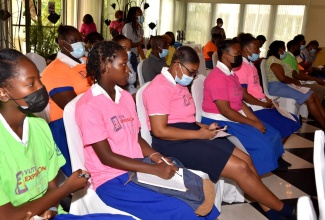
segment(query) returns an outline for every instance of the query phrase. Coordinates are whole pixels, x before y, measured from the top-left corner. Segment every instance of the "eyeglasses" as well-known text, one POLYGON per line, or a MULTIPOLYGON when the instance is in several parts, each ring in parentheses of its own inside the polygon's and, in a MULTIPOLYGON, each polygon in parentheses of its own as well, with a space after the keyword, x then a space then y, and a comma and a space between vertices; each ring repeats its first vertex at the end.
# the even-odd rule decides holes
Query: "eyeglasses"
POLYGON ((198 70, 192 71, 189 70, 185 65, 180 62, 175 62, 180 64, 190 73, 190 77, 191 76, 198 74, 198 70))

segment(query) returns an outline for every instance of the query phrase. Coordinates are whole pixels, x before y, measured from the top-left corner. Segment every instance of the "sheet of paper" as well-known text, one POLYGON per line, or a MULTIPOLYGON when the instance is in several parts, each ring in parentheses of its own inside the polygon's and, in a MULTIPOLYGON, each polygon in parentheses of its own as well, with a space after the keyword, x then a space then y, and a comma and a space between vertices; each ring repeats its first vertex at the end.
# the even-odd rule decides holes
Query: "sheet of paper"
POLYGON ((294 121, 296 121, 296 119, 285 109, 280 106, 273 100, 272 101, 277 110, 281 115, 290 119, 294 121))
POLYGON ((214 138, 225 137, 230 136, 230 134, 226 132, 222 131, 218 131, 215 136, 210 139, 211 140, 216 139, 214 138))
POLYGON ((179 169, 171 179, 166 180, 159 177, 158 176, 145 173, 137 172, 137 177, 139 182, 155 186, 171 189, 185 192, 187 190, 184 183, 183 173, 183 169, 181 168, 179 168, 179 169))
POLYGON ((287 84, 288 86, 292 88, 297 90, 298 91, 299 91, 304 94, 305 94, 311 89, 307 87, 299 87, 293 84, 287 84))
POLYGON ((32 217, 33 219, 34 220, 43 220, 45 219, 37 215, 36 215, 32 217))

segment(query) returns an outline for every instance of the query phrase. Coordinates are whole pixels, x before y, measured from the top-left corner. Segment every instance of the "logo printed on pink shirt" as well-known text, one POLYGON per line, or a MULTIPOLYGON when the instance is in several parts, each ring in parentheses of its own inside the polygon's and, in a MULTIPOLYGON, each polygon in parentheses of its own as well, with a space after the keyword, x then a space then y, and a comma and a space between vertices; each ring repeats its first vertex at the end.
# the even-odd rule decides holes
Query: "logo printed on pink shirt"
POLYGON ((122 127, 117 117, 115 116, 114 115, 111 119, 112 122, 114 127, 114 131, 116 132, 120 130, 121 128, 122 130, 122 127))
POLYGON ((255 75, 254 78, 254 84, 257 84, 259 80, 258 76, 255 75))
POLYGON ((187 95, 183 95, 184 105, 185 106, 186 106, 190 105, 190 101, 192 98, 193 97, 189 94, 185 94, 187 95))
MULTIPOLYGON (((239 89, 237 85, 234 85, 233 90, 233 96, 237 96, 241 93, 239 93, 239 89)), ((240 87, 240 89, 241 89, 241 88, 240 87)))

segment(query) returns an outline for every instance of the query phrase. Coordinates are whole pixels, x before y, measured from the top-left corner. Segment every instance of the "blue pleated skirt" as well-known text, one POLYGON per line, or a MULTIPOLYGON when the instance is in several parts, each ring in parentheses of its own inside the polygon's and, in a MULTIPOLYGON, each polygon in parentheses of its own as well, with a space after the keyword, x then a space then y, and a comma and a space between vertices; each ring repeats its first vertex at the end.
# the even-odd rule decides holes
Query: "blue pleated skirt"
POLYGON ((260 120, 265 122, 273 127, 277 130, 278 130, 281 136, 281 138, 285 138, 290 136, 292 134, 297 131, 301 128, 301 125, 299 120, 296 115, 292 114, 292 116, 297 120, 295 121, 283 116, 275 109, 261 109, 263 110, 254 111, 254 113, 260 120))
POLYGON ((141 219, 156 220, 177 219, 195 220, 202 219, 210 220, 214 220, 221 214, 214 205, 211 212, 206 216, 202 217, 198 217, 190 206, 182 200, 155 192, 151 190, 135 184, 132 182, 125 184, 129 178, 127 172, 113 179, 108 181, 97 188, 96 192, 104 203, 112 207, 129 213, 141 219))
POLYGON ((210 124, 214 122, 217 122, 219 126, 223 126, 227 125, 228 127, 227 133, 229 133, 238 138, 248 152, 259 175, 262 175, 271 171, 272 171, 278 167, 278 159, 284 152, 280 134, 276 129, 264 122, 262 122, 266 128, 266 132, 267 133, 263 134, 258 130, 252 126, 245 124, 226 121, 221 121, 208 118, 202 116, 202 123, 206 124, 210 124))
POLYGON ((61 169, 64 173, 65 175, 69 177, 71 175, 72 171, 70 156, 68 147, 65 129, 64 125, 63 118, 56 120, 49 123, 49 126, 51 130, 53 137, 54 140, 56 144, 60 150, 66 161, 65 165, 62 166, 61 169))

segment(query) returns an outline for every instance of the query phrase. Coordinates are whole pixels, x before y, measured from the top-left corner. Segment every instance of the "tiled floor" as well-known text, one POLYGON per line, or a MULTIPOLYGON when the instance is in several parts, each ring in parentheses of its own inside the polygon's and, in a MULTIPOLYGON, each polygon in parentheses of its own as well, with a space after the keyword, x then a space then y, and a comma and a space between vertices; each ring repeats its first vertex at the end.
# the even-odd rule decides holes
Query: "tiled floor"
MULTIPOLYGON (((273 171, 273 172, 263 176, 262 181, 280 200, 284 201, 290 205, 296 206, 297 200, 300 196, 308 195, 311 196, 317 213, 318 211, 316 196, 316 190, 313 163, 313 144, 314 132, 318 129, 313 121, 308 120, 304 122, 302 127, 298 133, 291 136, 284 145, 285 151, 283 158, 293 165, 286 171, 273 171)), ((217 220, 264 220, 268 219, 263 214, 263 212, 256 202, 250 202, 247 197, 245 203, 227 204, 223 204, 221 214, 217 220)))

